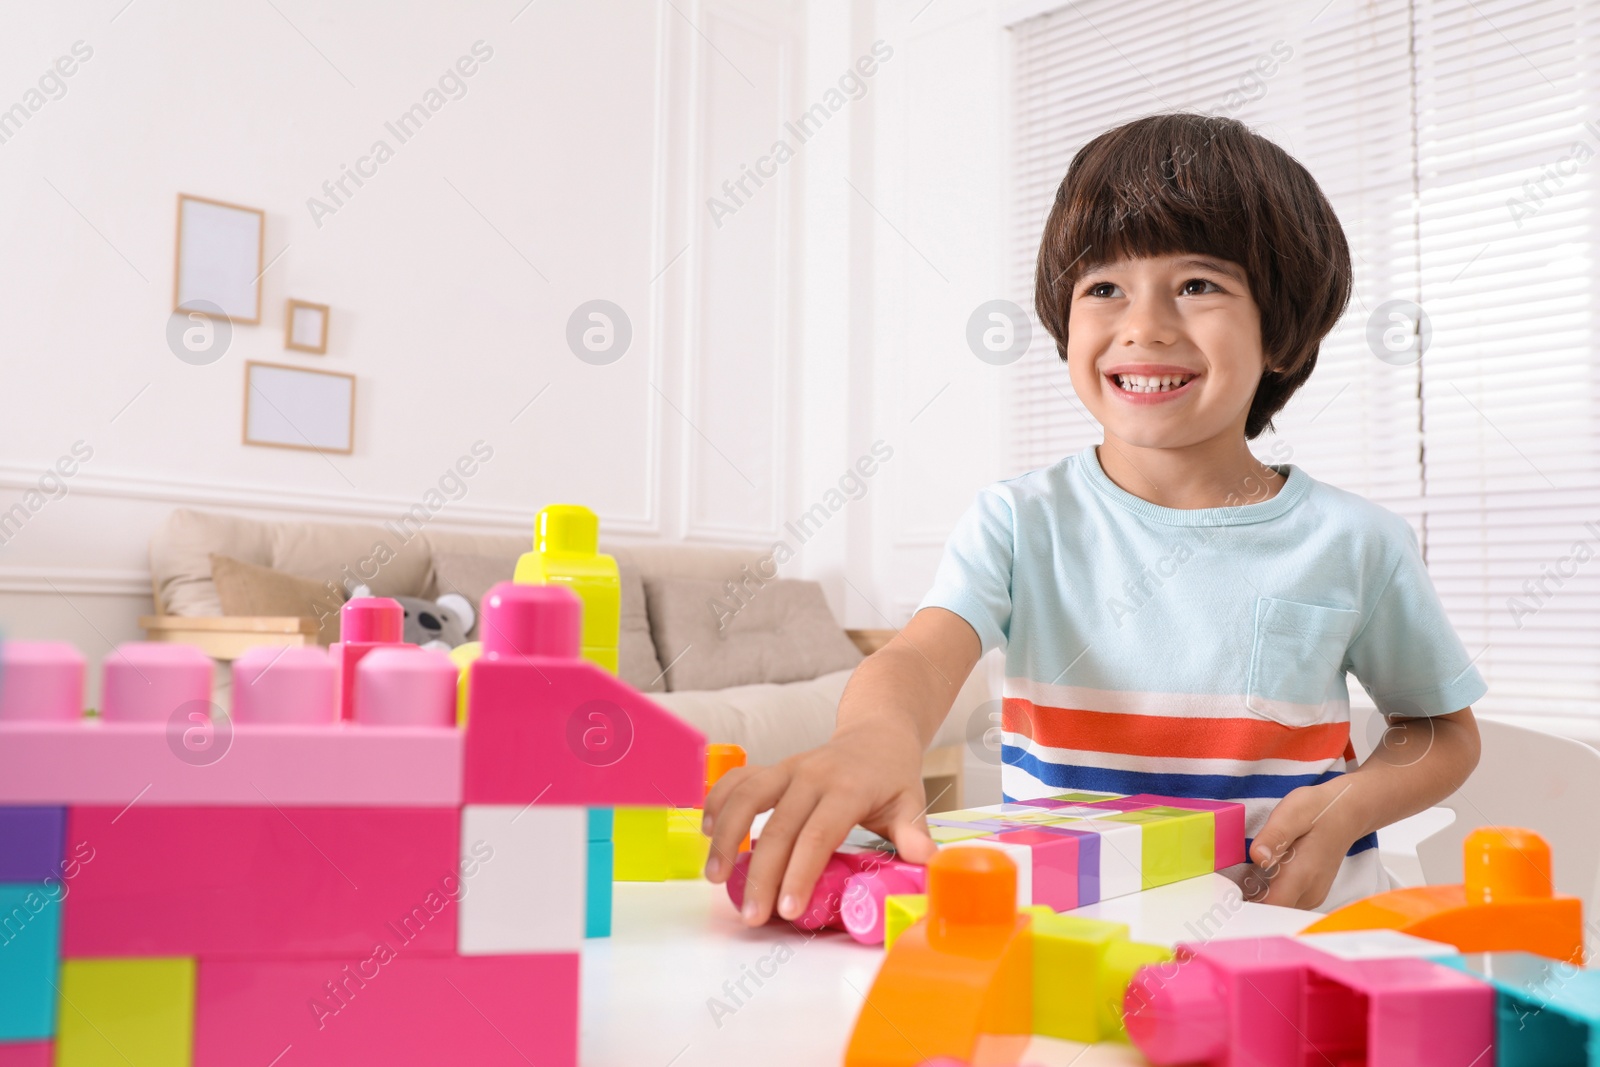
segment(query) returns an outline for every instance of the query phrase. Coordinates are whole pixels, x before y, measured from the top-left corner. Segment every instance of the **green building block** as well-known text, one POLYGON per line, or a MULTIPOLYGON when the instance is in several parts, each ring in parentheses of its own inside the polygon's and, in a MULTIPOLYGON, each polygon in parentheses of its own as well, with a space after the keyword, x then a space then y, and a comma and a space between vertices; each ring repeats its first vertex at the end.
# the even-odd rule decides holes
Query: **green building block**
POLYGON ((1134 973, 1139 967, 1172 959, 1172 953, 1163 947, 1128 941, 1129 928, 1124 924, 1060 915, 1036 913, 1033 924, 1034 993, 1033 1028, 1037 1034, 1062 1040, 1090 1043, 1111 1039, 1127 1040, 1122 1021, 1123 997, 1134 973))
POLYGON ((892 894, 885 897, 885 951, 890 950, 898 936, 926 914, 928 905, 926 894, 892 894))
POLYGON ((1213 813, 1206 811, 1187 811, 1169 807, 1153 807, 1109 816, 1105 821, 1135 823, 1142 826, 1141 889, 1148 889, 1213 872, 1215 868, 1215 819, 1213 813))
POLYGON ((59 1019, 55 1067, 126 1067, 130 1064, 166 1067, 188 1067, 192 1063, 196 962, 188 958, 140 958, 132 959, 68 959, 61 964, 59 1019))
POLYGON ((665 807, 616 807, 613 815, 614 871, 613 876, 615 881, 663 881, 669 877, 670 861, 668 838, 669 809, 665 807))
POLYGON ((580 655, 616 675, 620 628, 621 595, 618 568, 614 557, 598 552, 598 518, 592 510, 579 505, 551 505, 541 510, 536 518, 533 550, 520 556, 512 578, 515 583, 563 585, 574 591, 582 603, 580 655))

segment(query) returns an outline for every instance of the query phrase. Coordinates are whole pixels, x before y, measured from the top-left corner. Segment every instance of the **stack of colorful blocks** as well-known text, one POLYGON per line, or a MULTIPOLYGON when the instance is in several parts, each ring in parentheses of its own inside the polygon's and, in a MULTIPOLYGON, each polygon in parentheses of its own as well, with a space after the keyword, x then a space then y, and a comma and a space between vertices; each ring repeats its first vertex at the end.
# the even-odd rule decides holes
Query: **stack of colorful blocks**
POLYGON ((187 1067, 577 1063, 579 952, 589 907, 588 861, 606 830, 589 809, 702 801, 705 738, 597 666, 578 659, 580 601, 566 588, 501 583, 484 598, 485 654, 472 665, 467 727, 456 726, 454 666, 441 654, 401 645, 368 650, 341 679, 339 657, 314 649, 258 650, 236 663, 232 720, 211 709, 211 662, 197 650, 171 645, 125 644, 107 658, 100 716, 82 715, 84 659, 68 646, 9 643, 3 650, 0 737, 0 1067, 82 1067, 151 1063, 187 1067), (629 745, 595 750, 585 743, 595 715, 628 733, 629 745), (341 691, 351 697, 349 719, 340 717, 341 691))
POLYGON ((1418 1067, 1600 1067, 1600 972, 1582 969, 1581 903, 1552 892, 1549 847, 1537 834, 1517 827, 1476 829, 1465 841, 1466 883, 1381 894, 1335 913, 1296 937, 1218 938, 1166 948, 1130 942, 1127 927, 1015 905, 1017 866, 997 849, 943 850, 927 868, 927 897, 890 897, 891 917, 898 901, 921 900, 920 910, 892 942, 852 1033, 845 1067, 917 1067, 1077 1062, 1083 1050, 1045 1044, 1040 1037, 1074 1042, 1131 1041, 1150 1063, 1164 1067, 1305 1067, 1312 1064, 1418 1067), (1438 941, 1404 931, 1428 929, 1438 941))
POLYGON ((933 838, 943 846, 999 848, 1011 857, 1017 868, 1018 905, 1042 904, 1061 911, 1220 870, 1245 861, 1244 806, 1238 803, 1162 796, 1069 792, 1049 797, 932 815, 928 821, 933 838))

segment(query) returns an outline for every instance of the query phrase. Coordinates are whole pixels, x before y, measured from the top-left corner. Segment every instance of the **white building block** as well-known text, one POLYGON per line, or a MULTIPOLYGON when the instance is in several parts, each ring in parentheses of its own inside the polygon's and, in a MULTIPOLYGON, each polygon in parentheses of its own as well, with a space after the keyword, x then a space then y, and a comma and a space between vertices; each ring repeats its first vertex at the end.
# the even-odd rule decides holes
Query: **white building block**
POLYGON ((476 872, 462 880, 467 890, 459 904, 459 952, 463 955, 505 955, 535 952, 577 952, 584 941, 588 816, 583 807, 526 805, 468 805, 463 808, 461 841, 462 861, 477 860, 476 872), (485 845, 492 853, 484 860, 485 845))
POLYGON ((1452 945, 1420 938, 1395 930, 1372 930, 1368 931, 1349 931, 1298 935, 1298 939, 1315 948, 1346 960, 1358 960, 1407 958, 1433 958, 1456 955, 1460 950, 1452 945))
POLYGON ((1100 838, 1100 900, 1137 893, 1142 890, 1142 825, 1135 823, 1125 823, 1095 819, 1087 819, 1080 823, 1063 823, 1065 827, 1095 832, 1100 838))

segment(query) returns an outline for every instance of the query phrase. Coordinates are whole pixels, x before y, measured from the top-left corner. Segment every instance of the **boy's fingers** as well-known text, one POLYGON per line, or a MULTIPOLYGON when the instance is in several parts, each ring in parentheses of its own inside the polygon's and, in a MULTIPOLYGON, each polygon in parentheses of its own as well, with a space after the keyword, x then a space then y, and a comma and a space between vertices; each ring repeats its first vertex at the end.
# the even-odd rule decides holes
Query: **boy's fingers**
POLYGON ((1258 866, 1267 867, 1282 862, 1293 843, 1308 831, 1318 813, 1312 798, 1298 789, 1288 794, 1273 810, 1262 829, 1255 837, 1251 849, 1250 857, 1258 866))
MULTIPOLYGON (((765 923, 770 917, 796 837, 809 819, 821 795, 795 779, 782 794, 761 833, 759 841, 752 852, 745 885, 742 918, 748 925, 755 926, 765 923)), ((723 829, 718 826, 719 837, 723 829)))
POLYGON ((712 819, 712 832, 705 873, 708 880, 714 883, 724 882, 732 872, 739 848, 755 816, 773 806, 784 793, 789 781, 789 774, 783 766, 774 767, 742 768, 731 772, 720 781, 707 799, 708 806, 715 798, 720 810, 707 810, 712 819))
POLYGON ((712 824, 728 798, 742 781, 768 768, 760 766, 742 766, 728 770, 708 792, 702 807, 704 813, 703 824, 708 833, 712 824))
MULTIPOLYGON (((795 835, 789 860, 784 870, 776 911, 781 918, 793 920, 806 911, 819 876, 856 822, 856 814, 842 803, 824 796, 795 835)), ((764 832, 762 842, 765 848, 766 836, 764 832)))
POLYGON ((921 806, 914 806, 913 797, 902 797, 888 825, 888 836, 895 846, 897 857, 911 863, 925 864, 931 861, 937 850, 937 845, 930 836, 921 806))

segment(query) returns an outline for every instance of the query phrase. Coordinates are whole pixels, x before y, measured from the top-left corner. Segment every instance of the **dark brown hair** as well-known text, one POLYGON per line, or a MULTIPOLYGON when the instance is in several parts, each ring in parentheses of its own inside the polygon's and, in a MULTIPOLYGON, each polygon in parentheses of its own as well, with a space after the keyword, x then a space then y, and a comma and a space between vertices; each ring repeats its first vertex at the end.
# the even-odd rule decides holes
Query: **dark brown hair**
POLYGON ((1059 188, 1041 240, 1036 273, 1035 308, 1065 362, 1072 291, 1087 268, 1121 259, 1180 253, 1207 254, 1241 264, 1260 312, 1265 369, 1247 417, 1245 437, 1256 438, 1314 370, 1320 342, 1341 316, 1351 294, 1351 265, 1345 234, 1332 208, 1307 170, 1276 144, 1256 134, 1238 120, 1191 113, 1167 113, 1145 117, 1114 128, 1093 139, 1075 155, 1059 188))

